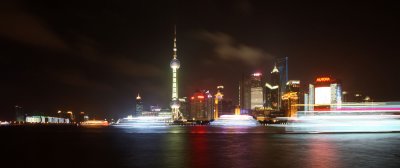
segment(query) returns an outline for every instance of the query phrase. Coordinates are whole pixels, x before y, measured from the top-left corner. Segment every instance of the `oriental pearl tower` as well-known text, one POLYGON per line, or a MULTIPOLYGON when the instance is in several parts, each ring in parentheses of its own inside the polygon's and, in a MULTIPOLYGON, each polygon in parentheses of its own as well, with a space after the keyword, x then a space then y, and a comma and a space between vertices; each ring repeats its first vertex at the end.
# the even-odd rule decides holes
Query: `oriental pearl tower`
POLYGON ((170 106, 171 104, 172 114, 172 118, 174 121, 182 119, 182 116, 179 110, 180 104, 178 94, 178 80, 177 71, 180 67, 180 63, 178 59, 177 58, 176 36, 176 26, 174 29, 174 43, 173 54, 173 58, 170 63, 170 67, 172 68, 172 100, 170 106))

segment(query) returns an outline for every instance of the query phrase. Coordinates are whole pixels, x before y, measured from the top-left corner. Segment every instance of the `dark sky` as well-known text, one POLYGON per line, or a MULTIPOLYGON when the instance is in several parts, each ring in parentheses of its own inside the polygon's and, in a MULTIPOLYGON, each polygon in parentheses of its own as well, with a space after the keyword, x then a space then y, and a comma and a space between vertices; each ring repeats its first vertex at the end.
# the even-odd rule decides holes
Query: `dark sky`
POLYGON ((217 85, 225 85, 226 97, 236 101, 237 95, 238 81, 243 73, 260 72, 267 74, 271 71, 274 58, 289 57, 289 78, 301 80, 303 86, 309 83, 318 75, 328 74, 342 81, 344 89, 352 94, 356 92, 371 96, 375 101, 391 101, 400 100, 399 71, 400 42, 399 6, 382 1, 370 2, 363 1, 355 3, 335 1, 313 3, 309 2, 232 0, 218 1, 211 0, 193 1, 150 1, 146 0, 106 1, 65 1, 61 0, 25 1, 0 1, 0 70, 1 74, 0 93, 0 120, 13 119, 15 105, 23 106, 26 113, 55 114, 57 110, 84 111, 95 117, 118 117, 131 113, 134 108, 136 95, 139 91, 146 106, 151 104, 168 105, 171 91, 169 63, 172 57, 173 35, 173 26, 177 24, 178 58, 181 62, 180 77, 180 96, 188 96, 198 89, 209 89, 214 92, 217 85))

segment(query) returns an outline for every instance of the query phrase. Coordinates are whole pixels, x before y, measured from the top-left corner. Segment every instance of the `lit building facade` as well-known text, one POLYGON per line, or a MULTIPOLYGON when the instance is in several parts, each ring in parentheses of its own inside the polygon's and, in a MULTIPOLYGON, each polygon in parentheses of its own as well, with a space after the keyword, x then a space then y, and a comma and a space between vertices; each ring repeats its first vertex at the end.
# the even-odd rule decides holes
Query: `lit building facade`
POLYGON ((262 74, 260 73, 254 73, 251 75, 250 82, 250 106, 251 110, 254 110, 258 108, 263 108, 264 104, 264 100, 262 82, 262 74))
POLYGON ((217 86, 217 93, 215 94, 214 103, 215 101, 214 108, 214 114, 213 118, 216 119, 218 119, 219 115, 219 111, 222 110, 222 105, 223 95, 224 97, 223 92, 224 86, 217 86))
POLYGON ((319 110, 325 110, 336 109, 336 108, 341 106, 342 102, 342 90, 341 83, 334 79, 330 77, 317 77, 314 84, 310 84, 309 89, 309 109, 318 111, 319 110), (313 109, 310 108, 313 107, 313 109))
POLYGON ((56 124, 60 123, 60 124, 62 123, 67 124, 65 123, 70 123, 70 119, 66 118, 53 117, 47 116, 27 116, 25 120, 26 123, 52 123, 56 124))
POLYGON ((297 114, 299 101, 300 99, 300 81, 298 80, 291 80, 287 82, 286 87, 286 93, 282 95, 282 108, 285 117, 295 117, 297 114))

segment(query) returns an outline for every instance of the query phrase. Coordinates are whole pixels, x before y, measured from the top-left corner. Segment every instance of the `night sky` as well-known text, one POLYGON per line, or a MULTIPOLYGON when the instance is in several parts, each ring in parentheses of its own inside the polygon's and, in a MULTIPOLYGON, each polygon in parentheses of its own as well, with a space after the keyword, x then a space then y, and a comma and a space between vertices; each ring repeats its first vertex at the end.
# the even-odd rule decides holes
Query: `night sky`
POLYGON ((312 81, 317 75, 329 75, 341 80, 345 91, 371 96, 374 101, 400 101, 400 72, 399 68, 400 6, 382 1, 353 3, 336 1, 320 2, 258 1, 243 0, 161 1, 133 0, 119 1, 56 1, 0 1, 0 8, 0 99, 0 120, 14 119, 14 105, 23 106, 25 113, 41 113, 54 116, 58 110, 79 112, 83 111, 96 118, 121 117, 133 112, 137 93, 141 93, 146 109, 150 105, 168 106, 171 94, 171 70, 169 66, 172 55, 174 23, 177 27, 178 58, 182 64, 179 70, 180 97, 189 96, 197 89, 210 89, 214 94, 217 85, 225 85, 225 97, 237 102, 238 92, 238 81, 244 73, 261 72, 268 75, 272 68, 274 58, 289 57, 289 79, 301 80, 303 87, 312 81))

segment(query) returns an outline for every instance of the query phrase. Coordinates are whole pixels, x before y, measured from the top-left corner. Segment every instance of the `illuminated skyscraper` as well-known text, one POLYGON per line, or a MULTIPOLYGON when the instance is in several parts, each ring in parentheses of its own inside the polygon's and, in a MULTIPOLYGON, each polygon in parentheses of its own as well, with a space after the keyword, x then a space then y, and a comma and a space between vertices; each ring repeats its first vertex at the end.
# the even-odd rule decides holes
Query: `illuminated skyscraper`
POLYGON ((182 116, 184 119, 188 119, 191 117, 189 116, 190 114, 189 110, 190 106, 190 102, 187 97, 181 97, 183 98, 179 98, 180 106, 179 110, 182 115, 182 116))
POLYGON ((143 110, 143 106, 141 96, 140 98, 139 92, 136 98, 136 106, 134 116, 138 116, 142 115, 143 110))
POLYGON ((173 120, 178 120, 182 118, 182 116, 179 110, 180 104, 178 94, 178 75, 177 71, 180 67, 180 62, 177 58, 177 54, 176 37, 176 28, 175 26, 174 33, 174 43, 173 54, 173 58, 170 63, 170 67, 172 68, 172 99, 171 101, 172 117, 173 120))
POLYGON ((273 110, 279 110, 281 98, 280 100, 280 88, 280 73, 276 66, 274 66, 274 68, 271 72, 271 83, 267 83, 265 84, 266 90, 265 95, 266 93, 266 107, 273 110))
POLYGON ((203 91, 197 90, 193 95, 190 100, 190 119, 200 121, 209 121, 209 120, 213 119, 214 115, 213 116, 214 104, 213 96, 207 91, 201 90, 203 91))
POLYGON ((215 101, 214 112, 214 117, 212 118, 217 119, 218 119, 219 115, 219 111, 222 110, 222 105, 223 95, 224 97, 223 92, 223 88, 225 87, 221 86, 217 86, 217 93, 215 94, 214 103, 215 101))
POLYGON ((287 82, 286 87, 286 91, 282 96, 282 108, 285 117, 293 117, 297 115, 299 101, 300 99, 300 81, 298 80, 291 80, 287 82))
POLYGON ((251 85, 250 92, 250 99, 251 107, 250 105, 251 110, 255 110, 257 108, 262 108, 264 105, 264 100, 262 84, 261 80, 262 74, 260 73, 253 73, 251 76, 250 81, 251 85))
POLYGON ((335 109, 340 106, 341 106, 342 102, 342 92, 341 83, 334 79, 330 77, 317 77, 313 86, 311 83, 309 89, 309 103, 311 106, 314 105, 314 110, 318 111, 319 110, 326 110, 335 109))

